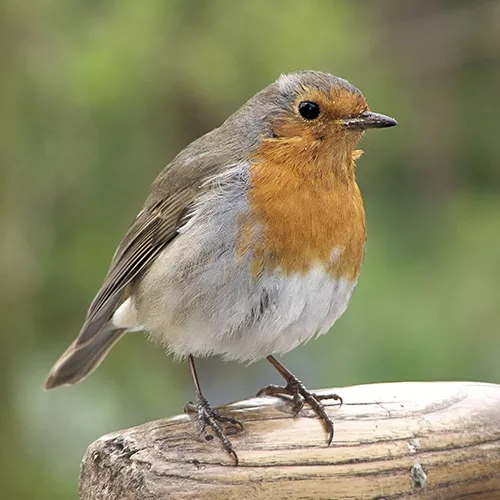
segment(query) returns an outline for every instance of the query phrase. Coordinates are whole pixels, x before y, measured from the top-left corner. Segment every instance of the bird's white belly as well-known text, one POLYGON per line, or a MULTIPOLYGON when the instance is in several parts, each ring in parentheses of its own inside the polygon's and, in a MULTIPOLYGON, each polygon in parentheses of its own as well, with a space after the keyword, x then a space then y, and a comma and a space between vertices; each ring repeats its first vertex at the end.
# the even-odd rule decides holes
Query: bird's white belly
MULTIPOLYGON (((238 335, 218 339, 215 330, 210 337, 216 339, 212 347, 213 351, 223 355, 227 359, 250 361, 260 359, 270 354, 283 354, 306 342, 316 335, 326 333, 346 309, 356 284, 346 279, 334 279, 318 266, 304 275, 270 277, 263 280, 259 287, 262 291, 269 288, 277 291, 273 299, 257 319, 238 335)), ((256 295, 261 295, 261 291, 256 289, 256 295)))

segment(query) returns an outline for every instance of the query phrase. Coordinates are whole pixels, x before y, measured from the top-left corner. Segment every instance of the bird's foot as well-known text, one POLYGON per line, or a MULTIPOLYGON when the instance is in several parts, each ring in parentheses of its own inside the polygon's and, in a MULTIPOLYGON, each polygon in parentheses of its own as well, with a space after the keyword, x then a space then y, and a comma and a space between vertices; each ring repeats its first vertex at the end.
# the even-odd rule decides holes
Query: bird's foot
POLYGON ((309 391, 299 379, 294 376, 288 379, 286 386, 269 385, 262 389, 257 393, 257 397, 262 396, 270 396, 292 398, 293 409, 296 416, 303 407, 305 403, 309 404, 313 410, 323 422, 328 433, 328 446, 332 442, 334 434, 334 423, 327 413, 321 401, 331 399, 338 401, 342 404, 343 402, 342 398, 336 394, 317 394, 309 391))
POLYGON ((234 418, 222 415, 217 409, 212 408, 207 399, 201 393, 197 397, 196 403, 188 402, 184 408, 185 413, 191 414, 195 414, 198 422, 200 436, 204 436, 204 439, 208 441, 212 440, 214 436, 210 433, 205 433, 207 426, 209 426, 217 437, 226 451, 233 456, 236 465, 238 465, 239 460, 231 442, 227 437, 225 432, 221 424, 230 424, 230 430, 226 433, 233 434, 244 429, 242 423, 234 418))

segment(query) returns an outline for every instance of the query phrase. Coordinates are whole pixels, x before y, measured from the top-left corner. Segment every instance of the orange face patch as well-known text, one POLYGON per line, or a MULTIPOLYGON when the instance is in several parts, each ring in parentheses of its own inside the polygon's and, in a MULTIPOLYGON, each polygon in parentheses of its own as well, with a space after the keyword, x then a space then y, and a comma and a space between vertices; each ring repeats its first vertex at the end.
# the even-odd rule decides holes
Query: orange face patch
POLYGON ((324 119, 331 120, 354 117, 368 110, 368 106, 364 97, 360 94, 352 92, 346 89, 340 89, 332 87, 328 93, 318 89, 310 88, 305 88, 303 92, 298 96, 295 102, 295 106, 298 106, 299 102, 304 101, 312 101, 320 104, 321 113, 324 119))
POLYGON ((292 113, 284 116, 277 117, 271 124, 274 134, 274 138, 265 138, 255 157, 264 161, 283 164, 308 176, 316 176, 334 170, 341 176, 354 178, 352 152, 363 135, 363 131, 347 130, 342 123, 342 119, 349 118, 357 116, 369 108, 363 96, 344 89, 331 89, 328 94, 316 89, 306 89, 296 98, 292 107, 292 113), (320 114, 315 120, 306 120, 298 112, 299 103, 304 101, 312 101, 320 106, 320 114))
POLYGON ((341 149, 342 139, 348 137, 358 141, 362 133, 347 132, 342 126, 341 121, 343 119, 355 117, 369 109, 364 97, 344 89, 333 89, 327 94, 317 89, 305 89, 295 100, 292 106, 293 114, 277 120, 272 124, 275 135, 281 138, 303 137, 308 136, 312 139, 327 140, 331 139, 337 142, 337 149, 341 149), (304 101, 310 101, 319 105, 320 111, 318 118, 311 120, 307 120, 301 117, 298 110, 299 104, 304 101))

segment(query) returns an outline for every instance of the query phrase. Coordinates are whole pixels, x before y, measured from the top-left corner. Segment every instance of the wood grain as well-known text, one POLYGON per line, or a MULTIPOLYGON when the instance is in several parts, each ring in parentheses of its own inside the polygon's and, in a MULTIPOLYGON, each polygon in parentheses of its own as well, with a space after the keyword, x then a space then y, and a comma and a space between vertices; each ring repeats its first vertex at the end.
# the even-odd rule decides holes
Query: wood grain
POLYGON ((196 423, 185 415, 149 423, 104 436, 89 447, 82 461, 80 480, 80 496, 81 500, 192 499, 270 499, 274 500, 295 499, 453 499, 500 500, 500 385, 466 382, 377 384, 334 389, 345 400, 342 406, 332 400, 326 401, 329 413, 336 421, 336 433, 332 446, 326 447, 326 434, 321 423, 307 407, 296 418, 291 415, 289 402, 273 398, 256 398, 221 407, 222 411, 241 420, 245 431, 230 436, 241 461, 237 468, 216 440, 208 441, 198 438, 196 423))

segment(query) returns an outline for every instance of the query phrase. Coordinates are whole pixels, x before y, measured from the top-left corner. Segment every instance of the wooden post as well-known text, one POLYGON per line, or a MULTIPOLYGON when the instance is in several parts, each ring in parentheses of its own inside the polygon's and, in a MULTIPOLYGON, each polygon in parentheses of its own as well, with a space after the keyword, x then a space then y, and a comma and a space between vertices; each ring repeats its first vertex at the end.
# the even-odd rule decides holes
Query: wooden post
POLYGON ((82 461, 80 480, 80 500, 247 499, 257 500, 314 499, 455 499, 500 500, 500 385, 464 382, 378 384, 334 389, 345 399, 342 406, 333 401, 326 401, 329 413, 335 419, 336 431, 333 444, 327 448, 325 431, 321 423, 307 407, 296 418, 291 415, 289 402, 273 398, 256 398, 221 407, 221 411, 241 420, 245 427, 243 431, 230 437, 240 458, 240 464, 237 468, 215 439, 208 441, 197 438, 197 424, 185 415, 149 423, 102 437, 89 447, 82 461))

